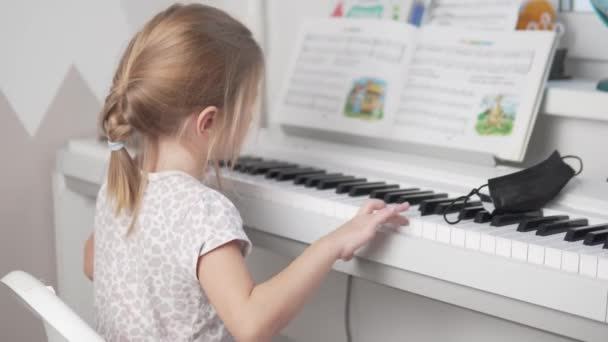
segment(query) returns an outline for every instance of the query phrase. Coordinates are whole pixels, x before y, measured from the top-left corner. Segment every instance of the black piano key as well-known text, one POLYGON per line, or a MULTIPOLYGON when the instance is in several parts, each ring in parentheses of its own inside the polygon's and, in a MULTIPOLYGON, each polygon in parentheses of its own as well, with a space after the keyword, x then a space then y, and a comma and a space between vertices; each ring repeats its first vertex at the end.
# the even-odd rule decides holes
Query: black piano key
POLYGON ((480 206, 476 206, 464 208, 460 211, 458 218, 460 220, 465 220, 474 219, 478 212, 484 211, 484 209, 483 205, 478 205, 480 206))
POLYGON ((468 201, 465 206, 464 201, 457 201, 452 204, 452 201, 448 202, 441 203, 434 209, 434 214, 443 215, 447 210, 447 214, 459 212, 461 210, 466 207, 472 207, 482 205, 481 201, 468 201))
POLYGON ((269 160, 262 159, 258 160, 253 160, 241 162, 238 162, 236 166, 240 172, 247 172, 253 167, 259 165, 271 163, 279 163, 279 161, 275 160, 269 160))
POLYGON ((235 164, 234 169, 236 171, 244 172, 248 166, 257 163, 264 161, 262 158, 249 158, 245 159, 239 158, 235 164))
POLYGON ((281 161, 275 160, 262 160, 264 161, 248 163, 247 167, 246 167, 245 171, 250 173, 253 171, 263 171, 264 173, 272 169, 286 168, 291 167, 297 167, 297 165, 281 161))
POLYGON ((350 182, 342 183, 336 187, 336 193, 340 194, 345 193, 349 193, 351 189, 355 188, 354 187, 366 185, 375 186, 383 185, 386 183, 382 182, 378 182, 356 181, 352 181, 350 182))
POLYGON ((356 177, 347 175, 339 175, 341 176, 324 177, 317 180, 311 179, 307 181, 305 186, 308 187, 318 187, 323 183, 327 183, 332 180, 341 181, 348 181, 357 179, 356 177))
POLYGON ((608 249, 608 239, 606 239, 606 241, 603 246, 603 249, 608 249))
POLYGON ((416 205, 425 200, 431 199, 442 198, 447 198, 448 196, 447 194, 443 193, 430 193, 430 194, 408 195, 403 195, 397 198, 396 203, 402 203, 407 202, 411 205, 416 205))
POLYGON ((241 156, 237 158, 236 163, 255 162, 259 162, 264 160, 263 158, 255 156, 241 156))
POLYGON ((417 191, 420 189, 418 188, 412 188, 396 189, 390 188, 388 189, 376 190, 371 192, 370 194, 370 198, 380 199, 384 199, 385 196, 391 193, 395 193, 404 194, 410 192, 417 191))
POLYGON ((479 211, 475 216, 474 221, 476 223, 486 223, 491 221, 492 219, 492 214, 486 210, 481 210, 483 211, 479 211))
POLYGON ((263 158, 260 157, 247 155, 242 155, 244 156, 239 156, 237 159, 237 163, 240 162, 257 161, 261 161, 263 158))
POLYGON ((568 230, 564 239, 566 241, 575 241, 584 240, 584 239, 588 233, 605 229, 608 229, 608 223, 603 224, 599 224, 587 226, 572 228, 568 230))
POLYGON ((431 194, 434 192, 427 190, 422 191, 418 190, 414 190, 416 191, 402 191, 392 192, 385 195, 384 200, 387 203, 393 203, 397 202, 398 198, 402 196, 411 195, 420 195, 431 194))
POLYGON ((270 170, 272 169, 285 168, 289 168, 298 167, 296 166, 298 165, 289 163, 281 162, 265 162, 267 163, 261 162, 263 163, 256 164, 248 167, 246 170, 249 174, 258 175, 264 174, 270 170))
POLYGON ((521 222, 528 219, 542 217, 542 210, 537 210, 535 211, 523 212, 519 213, 515 213, 497 214, 492 217, 491 226, 500 227, 517 223, 521 222))
MULTIPOLYGON (((608 233, 608 229, 602 229, 604 230, 600 230, 587 233, 582 244, 591 246, 596 245, 607 242, 608 233)), ((605 243, 604 248, 606 248, 606 244, 605 243)))
POLYGON ((296 170, 300 168, 296 167, 290 168, 285 168, 279 167, 277 168, 273 168, 268 170, 265 174, 265 178, 276 178, 279 173, 285 170, 296 170))
POLYGON ((319 179, 318 176, 326 177, 337 176, 344 176, 340 173, 335 173, 327 174, 324 172, 317 172, 319 173, 315 173, 305 174, 299 175, 294 178, 294 184, 299 185, 307 184, 306 183, 307 181, 314 178, 319 179))
POLYGON ((339 177, 327 179, 323 179, 319 181, 316 188, 322 190, 335 188, 339 185, 343 183, 352 182, 364 182, 367 180, 364 178, 358 178, 351 176, 342 176, 344 177, 339 177))
POLYGON ((349 193, 349 196, 353 197, 358 196, 369 195, 371 192, 379 190, 397 189, 399 185, 395 184, 390 184, 376 185, 378 186, 367 184, 369 185, 357 186, 352 188, 349 193))
POLYGON ((439 204, 447 202, 449 203, 457 199, 455 198, 440 198, 438 199, 434 199, 426 200, 421 202, 418 209, 421 213, 422 216, 430 215, 434 213, 435 209, 439 204))
POLYGON ((301 169, 286 171, 288 170, 281 171, 277 174, 276 178, 278 181, 282 181, 293 180, 296 176, 304 174, 316 173, 317 172, 322 171, 322 170, 314 168, 299 168, 301 169))
POLYGON ((527 232, 535 230, 542 224, 565 220, 569 219, 569 216, 565 215, 555 215, 551 216, 547 216, 543 217, 531 218, 521 221, 516 231, 523 232, 527 232))
POLYGON ((536 235, 543 236, 547 236, 561 233, 565 232, 569 229, 578 227, 587 226, 589 221, 586 219, 567 219, 569 220, 564 220, 548 223, 544 223, 539 226, 536 232, 536 235))

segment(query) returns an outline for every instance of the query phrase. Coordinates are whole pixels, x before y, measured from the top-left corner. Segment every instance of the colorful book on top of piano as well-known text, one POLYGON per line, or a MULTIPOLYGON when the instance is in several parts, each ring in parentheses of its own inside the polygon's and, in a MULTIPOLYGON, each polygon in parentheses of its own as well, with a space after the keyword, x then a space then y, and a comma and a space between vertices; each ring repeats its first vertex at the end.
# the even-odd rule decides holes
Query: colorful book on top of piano
POLYGON ((418 28, 400 23, 366 20, 330 19, 310 19, 303 24, 276 108, 281 125, 327 130, 405 143, 409 142, 491 154, 504 160, 519 161, 523 159, 542 99, 556 42, 555 32, 545 31, 523 31, 507 32, 485 31, 437 27, 418 28))

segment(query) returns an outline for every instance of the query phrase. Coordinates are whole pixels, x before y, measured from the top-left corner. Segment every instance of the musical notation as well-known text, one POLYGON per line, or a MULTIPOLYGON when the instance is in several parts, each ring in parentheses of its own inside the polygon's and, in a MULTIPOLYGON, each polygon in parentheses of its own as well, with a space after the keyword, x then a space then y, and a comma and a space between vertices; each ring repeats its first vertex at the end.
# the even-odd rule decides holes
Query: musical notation
MULTIPOLYGON (((509 111, 508 115, 511 119, 515 119, 517 105, 515 102, 523 88, 522 86, 533 65, 535 53, 532 49, 492 47, 490 42, 478 41, 442 42, 437 41, 433 43, 422 43, 418 45, 410 62, 406 82, 400 93, 400 103, 396 111, 395 124, 406 126, 410 129, 422 129, 451 139, 455 136, 470 136, 478 120, 478 116, 488 109, 483 107, 504 106, 508 101, 509 110, 498 107, 498 110, 509 111)), ((505 114, 500 112, 501 120, 507 121, 502 118, 505 114)))
MULTIPOLYGON (((323 116, 337 116, 344 105, 346 95, 357 73, 361 73, 362 69, 368 69, 370 64, 381 65, 381 69, 386 69, 403 62, 407 47, 405 42, 389 38, 369 37, 356 32, 341 32, 332 33, 310 32, 304 35, 295 62, 283 103, 292 109, 297 108, 309 111, 316 111, 323 116)), ((371 74, 379 73, 375 70, 367 70, 371 74)))
POLYGON ((526 75, 530 70, 534 57, 534 50, 514 50, 496 49, 488 50, 477 47, 450 46, 440 45, 420 44, 416 50, 411 64, 413 70, 424 68, 431 68, 435 70, 439 68, 454 71, 474 72, 479 73, 483 72, 501 74, 515 74, 526 75))

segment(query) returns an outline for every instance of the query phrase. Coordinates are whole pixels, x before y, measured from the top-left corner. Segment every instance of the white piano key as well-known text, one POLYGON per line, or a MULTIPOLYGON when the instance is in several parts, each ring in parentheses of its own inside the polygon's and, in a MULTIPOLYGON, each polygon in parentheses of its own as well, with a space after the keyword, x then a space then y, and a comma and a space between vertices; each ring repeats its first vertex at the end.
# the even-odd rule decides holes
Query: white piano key
POLYGON ((459 227, 452 227, 450 239, 450 243, 455 246, 461 247, 465 247, 465 240, 466 234, 464 229, 459 227))
POLYGON ((466 231, 466 237, 465 244, 466 248, 475 250, 479 250, 480 249, 481 241, 481 233, 477 230, 472 230, 470 231, 466 231))
POLYGON ((557 249, 553 248, 545 248, 545 265, 546 265, 552 268, 559 269, 561 268, 562 260, 561 256, 561 251, 557 249))
POLYGON ((563 251, 562 254, 562 270, 567 271, 565 272, 578 273, 579 271, 579 254, 575 252, 567 251, 563 251))
POLYGON ((432 240, 436 240, 437 224, 433 218, 428 218, 425 220, 423 220, 423 225, 422 237, 426 239, 432 240))
POLYGON ((483 252, 491 254, 495 254, 496 248, 496 241, 494 237, 486 234, 481 234, 480 249, 483 252))
POLYGON ((528 262, 533 264, 542 265, 545 263, 545 248, 541 246, 532 244, 531 244, 529 245, 528 246, 528 262))
POLYGON ((580 257, 579 274, 594 278, 597 277, 598 269, 598 255, 581 254, 580 257))
POLYGON ((511 254, 512 258, 518 260, 523 261, 527 261, 528 257, 528 245, 527 243, 523 243, 519 241, 512 240, 511 243, 511 254))
POLYGON ((438 224, 437 227, 436 236, 436 240, 443 243, 450 244, 451 240, 451 236, 452 228, 447 224, 438 224))
POLYGON ((496 254, 502 256, 507 257, 511 257, 511 240, 504 238, 500 237, 496 237, 496 254))
MULTIPOLYGON (((434 215, 439 218, 436 224, 436 240, 443 243, 450 244, 451 242, 451 236, 453 229, 458 225, 452 225, 446 222, 442 215, 434 215)), ((458 217, 458 213, 446 215, 449 221, 453 221, 458 217)))
POLYGON ((422 236, 423 238, 431 240, 435 240, 436 238, 436 226, 428 227, 424 228, 426 227, 423 225, 422 236))
POLYGON ((419 213, 416 206, 409 208, 408 213, 409 227, 410 228, 406 230, 406 234, 413 236, 420 237, 422 236, 423 226, 423 222, 424 222, 419 213))
POLYGON ((598 258, 597 273, 597 278, 601 279, 608 280, 608 253, 605 252, 597 256, 599 257, 598 258))

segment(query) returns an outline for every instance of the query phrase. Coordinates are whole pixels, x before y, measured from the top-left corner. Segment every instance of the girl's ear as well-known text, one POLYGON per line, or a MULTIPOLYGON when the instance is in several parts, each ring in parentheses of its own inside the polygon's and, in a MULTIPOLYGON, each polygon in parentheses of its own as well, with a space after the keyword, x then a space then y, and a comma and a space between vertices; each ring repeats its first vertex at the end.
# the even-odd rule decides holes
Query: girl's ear
POLYGON ((214 123, 216 114, 218 113, 218 108, 214 106, 208 106, 199 113, 196 118, 196 131, 197 135, 201 136, 207 134, 212 127, 214 123))

